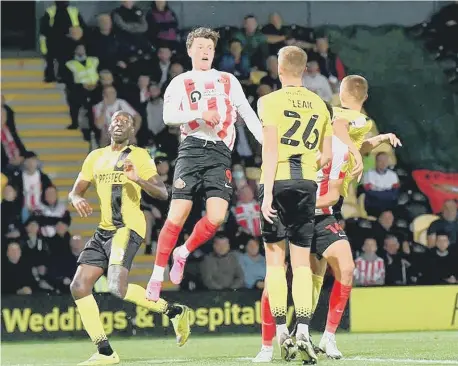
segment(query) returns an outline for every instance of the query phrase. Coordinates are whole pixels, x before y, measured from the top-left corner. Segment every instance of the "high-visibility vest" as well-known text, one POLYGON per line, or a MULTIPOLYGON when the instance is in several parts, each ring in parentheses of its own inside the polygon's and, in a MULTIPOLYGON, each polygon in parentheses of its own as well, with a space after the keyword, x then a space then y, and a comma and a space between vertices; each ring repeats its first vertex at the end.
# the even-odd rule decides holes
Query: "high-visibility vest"
POLYGON ((66 62, 66 65, 69 70, 72 71, 74 78, 74 82, 77 84, 83 84, 94 85, 98 82, 99 78, 99 73, 98 75, 97 69, 99 62, 98 58, 94 57, 87 57, 85 66, 80 62, 76 60, 73 60, 66 62))
MULTIPOLYGON (((68 6, 67 9, 71 22, 72 26, 74 27, 78 27, 80 26, 79 17, 79 11, 76 7, 68 6)), ((53 27, 55 19, 56 11, 56 6, 54 5, 46 9, 46 12, 49 16, 49 23, 50 27, 53 27)), ((40 37, 40 49, 43 55, 46 55, 48 51, 47 48, 46 42, 46 38, 43 34, 40 37)))

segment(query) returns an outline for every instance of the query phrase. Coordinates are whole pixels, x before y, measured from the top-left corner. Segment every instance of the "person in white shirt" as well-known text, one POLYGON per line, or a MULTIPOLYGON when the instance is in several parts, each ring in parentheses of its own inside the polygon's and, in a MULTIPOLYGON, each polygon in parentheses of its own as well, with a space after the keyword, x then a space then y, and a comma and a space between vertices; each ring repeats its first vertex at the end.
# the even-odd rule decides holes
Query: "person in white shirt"
POLYGON ((186 243, 173 252, 174 263, 170 273, 170 280, 177 285, 181 282, 186 259, 191 252, 213 237, 225 219, 232 192, 231 153, 234 146, 236 133, 235 124, 237 113, 243 118, 248 128, 260 143, 262 139, 262 125, 245 96, 239 81, 232 74, 221 72, 211 68, 215 53, 215 48, 220 34, 208 28, 198 28, 189 33, 186 44, 189 55, 192 61, 193 69, 174 78, 167 88, 164 98, 164 124, 171 126, 181 126, 181 142, 175 168, 174 182, 172 190, 172 199, 168 217, 161 231, 159 237, 154 269, 147 288, 147 299, 155 301, 159 299, 165 268, 185 222, 191 210, 195 196, 203 192, 206 199, 206 215, 196 224, 192 233, 186 243))
POLYGON ((372 169, 366 172, 363 177, 363 183, 365 194, 365 208, 368 214, 374 216, 378 217, 381 212, 394 209, 396 207, 399 194, 400 183, 397 174, 393 171, 389 169, 389 157, 387 153, 383 152, 379 152, 376 156, 376 164, 375 169, 372 169))
POLYGON ((329 102, 331 101, 333 94, 332 89, 329 82, 327 78, 320 73, 319 66, 318 62, 311 60, 307 65, 307 71, 304 75, 303 80, 303 86, 320 96, 324 101, 329 102))
POLYGON ((95 125, 97 128, 101 130, 100 144, 103 148, 110 142, 110 138, 108 134, 108 128, 111 122, 111 117, 118 111, 123 111, 128 113, 133 116, 134 122, 134 130, 136 135, 141 125, 141 117, 138 112, 134 110, 129 103, 122 99, 117 98, 117 90, 112 86, 106 86, 103 91, 103 100, 94 106, 93 110, 95 125))

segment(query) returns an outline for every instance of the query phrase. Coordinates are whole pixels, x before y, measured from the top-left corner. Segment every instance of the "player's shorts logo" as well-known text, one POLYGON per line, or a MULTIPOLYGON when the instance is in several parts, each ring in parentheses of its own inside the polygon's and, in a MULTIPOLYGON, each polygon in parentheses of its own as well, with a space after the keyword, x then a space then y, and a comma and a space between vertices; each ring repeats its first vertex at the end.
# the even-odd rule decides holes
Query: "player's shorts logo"
POLYGON ((198 91, 193 91, 192 93, 191 91, 190 98, 192 103, 196 103, 198 101, 202 98, 202 94, 198 91))
POLYGON ((186 183, 180 178, 179 178, 175 181, 174 186, 177 189, 183 189, 186 185, 186 183))

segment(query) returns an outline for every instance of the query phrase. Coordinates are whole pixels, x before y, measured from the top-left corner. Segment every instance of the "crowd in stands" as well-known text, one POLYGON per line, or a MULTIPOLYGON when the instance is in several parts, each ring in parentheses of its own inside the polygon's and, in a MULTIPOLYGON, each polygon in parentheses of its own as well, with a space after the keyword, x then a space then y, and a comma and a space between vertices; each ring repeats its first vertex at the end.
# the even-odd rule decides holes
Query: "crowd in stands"
MULTIPOLYGON (((172 78, 190 68, 185 43, 187 31, 179 27, 177 16, 164 1, 154 1, 146 13, 131 1, 125 1, 110 14, 98 14, 96 28, 88 27, 77 10, 61 0, 46 10, 41 23, 40 46, 47 63, 44 77, 46 82, 60 82, 65 84, 71 119, 70 129, 81 129, 83 138, 90 143, 91 149, 108 144, 107 126, 113 113, 121 109, 129 112, 135 117, 136 143, 146 148, 155 159, 160 177, 170 188, 179 140, 179 129, 165 126, 162 119, 163 93, 172 78)), ((458 224, 457 202, 447 201, 440 218, 434 216, 423 229, 427 234, 427 239, 418 238, 416 220, 431 212, 426 198, 412 184, 407 174, 392 169, 388 152, 379 152, 366 160, 376 159, 373 168, 368 168, 357 191, 362 203, 358 211, 344 210, 340 225, 346 230, 353 248, 356 266, 355 284, 361 286, 457 283, 458 224)), ((86 238, 70 235, 71 218, 65 204, 59 201, 56 188, 48 176, 41 171, 39 159, 33 152, 27 151, 16 130, 13 112, 2 98, 2 293, 28 294, 38 291, 68 292, 68 287, 76 268, 76 260, 86 238)), ((246 128, 242 119, 236 123, 238 136, 233 154, 233 178, 235 193, 225 224, 211 242, 191 254, 182 285, 182 290, 256 288, 263 289, 266 268, 260 235, 260 208, 256 199, 261 159, 260 148, 246 128)), ((218 29, 221 36, 214 65, 221 70, 233 73, 241 82, 252 106, 256 109, 257 99, 281 87, 277 70, 277 52, 283 45, 296 45, 305 49, 309 56, 308 69, 304 77, 304 85, 327 101, 335 103, 340 80, 346 75, 342 60, 330 49, 327 37, 300 25, 283 25, 280 14, 272 14, 267 25, 260 27, 254 15, 247 15, 241 22, 243 28, 223 27, 218 29)), ((145 196, 142 205, 147 221, 146 254, 154 253, 156 240, 167 213, 168 204, 145 196)), ((197 200, 180 239, 183 244, 202 213, 203 201, 197 200)))
POLYGON ((458 39, 458 3, 454 1, 440 8, 430 19, 414 27, 415 34, 423 38, 428 49, 433 53, 436 60, 441 60, 450 59, 455 65, 447 71, 449 83, 458 83, 458 44, 456 40, 458 39))

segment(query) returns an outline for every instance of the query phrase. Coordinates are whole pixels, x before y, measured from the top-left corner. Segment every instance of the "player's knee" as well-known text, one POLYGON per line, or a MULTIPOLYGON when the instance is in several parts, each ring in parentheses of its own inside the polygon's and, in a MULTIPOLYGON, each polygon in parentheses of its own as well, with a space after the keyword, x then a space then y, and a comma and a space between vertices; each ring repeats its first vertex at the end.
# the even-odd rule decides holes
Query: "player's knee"
POLYGON ((113 277, 108 279, 108 288, 111 294, 117 297, 122 299, 126 296, 127 290, 127 285, 122 283, 122 281, 117 277, 113 277))
POLYGON ((355 267, 353 261, 351 261, 345 264, 346 265, 341 266, 340 270, 341 276, 342 281, 348 282, 352 280, 355 267))
POLYGON ((71 283, 70 286, 70 290, 73 297, 73 298, 78 299, 82 298, 89 295, 91 292, 93 290, 88 287, 85 283, 83 279, 75 277, 71 283))
POLYGON ((210 223, 214 225, 215 226, 219 227, 224 223, 226 216, 226 211, 219 213, 210 213, 212 214, 207 213, 207 217, 210 223))

